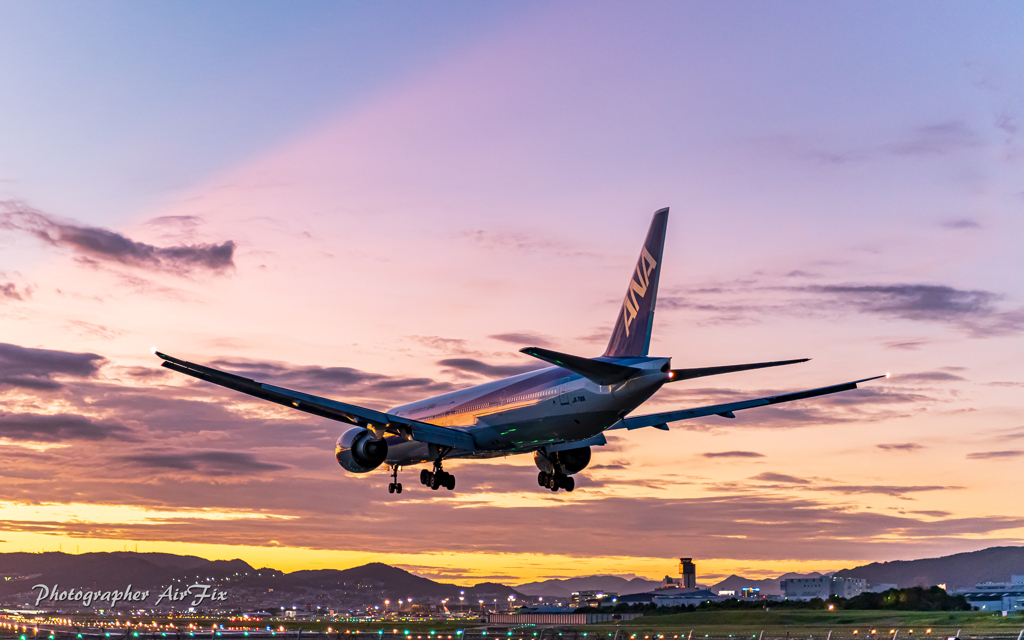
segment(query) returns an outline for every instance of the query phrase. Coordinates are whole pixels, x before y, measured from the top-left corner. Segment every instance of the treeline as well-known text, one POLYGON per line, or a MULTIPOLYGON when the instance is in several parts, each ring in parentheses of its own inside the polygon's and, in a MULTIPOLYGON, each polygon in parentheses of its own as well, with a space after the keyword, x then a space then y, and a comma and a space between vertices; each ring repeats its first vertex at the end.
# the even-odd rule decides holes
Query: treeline
POLYGON ((934 586, 928 589, 917 587, 902 589, 891 589, 881 593, 866 592, 849 599, 832 596, 826 600, 816 598, 808 601, 796 600, 786 600, 780 601, 731 599, 719 602, 706 602, 696 605, 658 606, 653 603, 622 603, 598 608, 588 607, 576 608, 576 613, 643 613, 647 616, 670 615, 688 612, 702 611, 774 609, 803 610, 826 610, 830 607, 840 610, 950 611, 970 611, 971 607, 963 595, 950 595, 942 588, 934 586))
POLYGON ((942 587, 934 586, 928 589, 917 587, 902 589, 893 589, 880 593, 867 592, 849 599, 842 599, 843 609, 869 610, 938 611, 971 611, 971 606, 963 595, 950 595, 942 587))

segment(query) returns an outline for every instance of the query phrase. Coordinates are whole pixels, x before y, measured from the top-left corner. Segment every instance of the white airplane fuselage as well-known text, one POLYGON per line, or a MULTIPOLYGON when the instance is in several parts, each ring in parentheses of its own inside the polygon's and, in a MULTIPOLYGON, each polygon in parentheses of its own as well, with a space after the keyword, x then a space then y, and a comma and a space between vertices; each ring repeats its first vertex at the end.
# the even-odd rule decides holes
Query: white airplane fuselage
MULTIPOLYGON (((456 450, 446 454, 445 458, 464 457, 484 458, 533 451, 552 444, 577 442, 586 447, 585 441, 602 433, 649 398, 669 380, 670 358, 635 357, 607 359, 607 361, 640 369, 644 372, 614 385, 600 385, 560 367, 553 366, 396 407, 387 413, 431 424, 461 430, 471 434, 479 449, 473 452, 456 450)), ((436 446, 397 436, 388 436, 387 464, 405 466, 434 460, 438 457, 436 446)))

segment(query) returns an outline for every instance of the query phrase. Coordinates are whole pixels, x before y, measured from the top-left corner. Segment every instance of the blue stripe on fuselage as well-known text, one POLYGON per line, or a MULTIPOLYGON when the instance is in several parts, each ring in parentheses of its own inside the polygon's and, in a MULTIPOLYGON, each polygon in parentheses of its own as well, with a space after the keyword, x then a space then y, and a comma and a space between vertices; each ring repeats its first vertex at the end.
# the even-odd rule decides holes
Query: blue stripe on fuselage
POLYGON ((660 365, 669 361, 664 358, 635 357, 623 358, 604 358, 600 360, 644 368, 648 373, 621 384, 601 387, 561 367, 548 367, 509 378, 438 396, 394 408, 389 413, 432 424, 464 430, 472 434, 480 448, 492 451, 527 451, 551 442, 572 441, 589 437, 601 432, 651 396, 662 384, 660 365))

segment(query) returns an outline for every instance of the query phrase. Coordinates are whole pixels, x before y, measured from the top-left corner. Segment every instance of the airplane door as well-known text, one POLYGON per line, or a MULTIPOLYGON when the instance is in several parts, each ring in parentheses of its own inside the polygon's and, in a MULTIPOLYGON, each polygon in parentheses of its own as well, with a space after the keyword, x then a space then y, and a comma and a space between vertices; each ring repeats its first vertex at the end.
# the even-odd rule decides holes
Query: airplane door
POLYGON ((561 405, 569 405, 571 402, 571 392, 568 384, 563 384, 559 386, 560 391, 559 400, 561 405))

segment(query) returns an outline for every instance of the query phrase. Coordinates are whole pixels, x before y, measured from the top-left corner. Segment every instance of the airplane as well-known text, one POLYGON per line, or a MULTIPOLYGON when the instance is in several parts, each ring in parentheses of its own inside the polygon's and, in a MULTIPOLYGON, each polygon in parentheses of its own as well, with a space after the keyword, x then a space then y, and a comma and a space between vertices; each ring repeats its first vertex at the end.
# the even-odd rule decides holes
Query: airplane
POLYGON ((734 418, 737 411, 795 401, 856 389, 858 384, 882 378, 888 374, 823 387, 734 402, 633 416, 632 412, 664 385, 703 377, 806 362, 808 358, 709 367, 672 369, 670 357, 650 357, 649 351, 669 208, 655 212, 604 355, 592 359, 531 346, 519 350, 552 366, 395 407, 385 412, 276 386, 179 359, 154 350, 165 368, 284 406, 349 425, 336 442, 335 457, 344 470, 362 475, 386 464, 391 473, 390 494, 403 492, 398 477, 399 468, 430 462, 433 470, 421 469, 419 482, 433 490, 455 488, 455 476, 443 470, 443 460, 463 458, 481 459, 531 453, 539 470, 538 485, 554 492, 575 490, 574 475, 584 470, 591 461, 591 448, 607 444, 605 432, 649 427, 668 431, 670 423, 707 416, 734 418))

